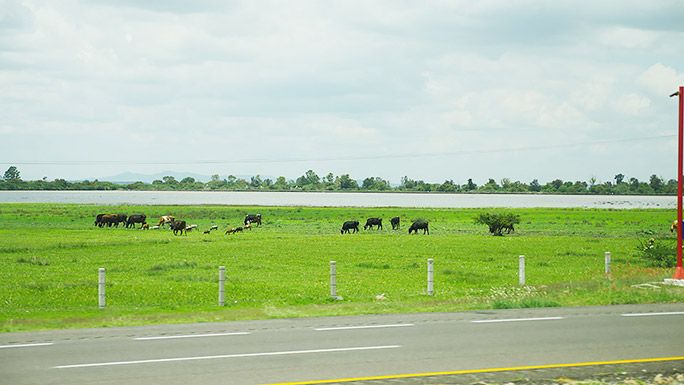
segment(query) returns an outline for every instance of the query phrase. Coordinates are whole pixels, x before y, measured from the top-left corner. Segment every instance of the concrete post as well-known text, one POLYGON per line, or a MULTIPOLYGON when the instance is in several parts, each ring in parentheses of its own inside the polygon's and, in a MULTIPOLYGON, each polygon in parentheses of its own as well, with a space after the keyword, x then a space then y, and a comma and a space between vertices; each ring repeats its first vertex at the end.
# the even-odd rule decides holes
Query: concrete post
POLYGON ((427 291, 428 295, 432 296, 434 293, 434 262, 432 258, 431 258, 426 261, 428 261, 427 270, 427 291))
POLYGON ((219 269, 219 282, 218 301, 218 305, 220 306, 224 306, 225 304, 225 266, 220 266, 219 269))
POLYGON ((611 272, 611 252, 606 252, 604 253, 605 267, 605 272, 606 274, 610 274, 611 272))
POLYGON ((337 298, 336 285, 336 261, 330 261, 330 293, 331 297, 335 299, 337 298))
POLYGON ((524 287, 525 283, 525 256, 520 254, 519 259, 519 285, 524 287))
POLYGON ((105 268, 99 268, 98 273, 98 304, 100 309, 104 309, 106 304, 105 289, 106 284, 105 273, 105 268))

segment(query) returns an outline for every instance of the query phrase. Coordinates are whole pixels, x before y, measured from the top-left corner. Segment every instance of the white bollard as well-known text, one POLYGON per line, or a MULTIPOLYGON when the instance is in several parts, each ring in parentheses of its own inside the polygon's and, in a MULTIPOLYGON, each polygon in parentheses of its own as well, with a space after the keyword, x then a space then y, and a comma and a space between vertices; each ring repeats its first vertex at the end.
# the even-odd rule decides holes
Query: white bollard
POLYGON ((427 291, 428 295, 432 296, 434 293, 434 262, 432 258, 428 259, 427 272, 427 291))
POLYGON ((99 268, 98 273, 98 304, 100 309, 106 308, 105 307, 106 303, 105 298, 105 285, 106 281, 105 276, 105 268, 99 268))
POLYGON ((604 253, 605 265, 605 272, 606 274, 610 274, 611 270, 611 252, 606 252, 604 253))
POLYGON ((219 269, 219 284, 218 301, 218 305, 220 306, 224 306, 225 304, 225 266, 220 266, 219 269))
POLYGON ((333 299, 337 299, 336 286, 336 261, 330 261, 330 294, 333 299))
POLYGON ((525 285, 525 256, 520 254, 519 259, 519 283, 520 287, 525 285))

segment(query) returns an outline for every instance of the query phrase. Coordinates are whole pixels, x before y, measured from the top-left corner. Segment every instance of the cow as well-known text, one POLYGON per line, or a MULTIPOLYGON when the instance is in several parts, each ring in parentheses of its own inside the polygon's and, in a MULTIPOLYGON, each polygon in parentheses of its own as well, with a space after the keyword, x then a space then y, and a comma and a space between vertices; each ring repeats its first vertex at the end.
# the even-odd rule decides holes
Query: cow
POLYGON ((212 225, 209 230, 210 231, 216 230, 218 229, 218 225, 212 225))
POLYGON ((130 227, 135 228, 135 223, 141 223, 141 227, 143 226, 142 225, 146 224, 146 215, 142 214, 136 214, 129 216, 126 222, 126 228, 130 227))
POLYGON ((149 224, 146 223, 142 225, 140 229, 143 230, 148 230, 149 228, 149 224))
POLYGON ((418 220, 413 222, 408 231, 410 235, 413 231, 416 235, 419 229, 422 229, 424 234, 429 234, 428 222, 423 220, 418 220))
POLYGON ((368 218, 366 223, 364 226, 364 230, 372 229, 374 227, 372 226, 377 226, 377 230, 382 230, 382 219, 380 218, 368 218))
POLYGON ((110 214, 101 213, 96 216, 96 219, 94 225, 100 227, 102 227, 101 223, 102 219, 102 217, 110 214))
POLYGON ((182 236, 185 231, 185 235, 187 235, 186 226, 186 221, 179 221, 173 220, 175 221, 169 222, 169 225, 174 235, 179 235, 177 234, 179 231, 182 236))
POLYGON ((174 221, 176 219, 172 216, 170 215, 161 216, 158 224, 158 226, 163 227, 164 224, 170 223, 174 221))
POLYGON ((229 234, 234 234, 238 232, 242 232, 243 231, 243 227, 237 227, 235 228, 230 228, 225 231, 224 235, 231 233, 229 234))
POLYGON ((127 215, 125 214, 114 214, 115 218, 113 222, 114 226, 118 228, 119 223, 124 223, 124 225, 127 221, 127 215))
POLYGON ((249 214, 245 216, 243 223, 245 225, 247 225, 248 221, 250 223, 255 223, 259 226, 261 225, 261 221, 262 219, 261 214, 249 214))
POLYGON ((392 229, 394 230, 398 230, 400 227, 400 217, 394 217, 389 221, 391 221, 392 229))
POLYGON ((185 228, 186 232, 186 233, 195 229, 197 229, 198 225, 194 224, 193 224, 191 225, 190 225, 185 228))
POLYGON ((113 223, 118 223, 118 218, 117 214, 104 214, 100 216, 99 217, 98 227, 103 227, 106 225, 107 227, 111 227, 113 223))
POLYGON ((359 221, 347 221, 343 223, 341 230, 341 234, 347 233, 349 234, 351 229, 353 234, 359 231, 359 221))

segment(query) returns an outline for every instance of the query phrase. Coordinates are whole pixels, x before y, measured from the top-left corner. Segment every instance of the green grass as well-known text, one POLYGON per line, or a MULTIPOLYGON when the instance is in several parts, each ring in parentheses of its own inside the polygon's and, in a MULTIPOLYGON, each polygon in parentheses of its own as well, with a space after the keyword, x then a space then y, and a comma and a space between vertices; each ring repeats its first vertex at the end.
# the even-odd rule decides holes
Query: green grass
POLYGON ((114 206, 27 204, 1 204, 0 215, 0 331, 109 326, 307 316, 559 306, 572 306, 683 301, 683 288, 639 289, 630 285, 661 280, 672 275, 672 269, 650 268, 637 255, 637 247, 644 238, 674 239, 668 228, 674 212, 664 210, 510 209, 522 219, 514 234, 496 238, 488 234, 486 226, 474 224, 474 218, 487 209, 326 208, 205 206, 114 206), (95 215, 102 212, 146 214, 151 225, 161 215, 172 214, 202 229, 187 236, 173 236, 170 231, 93 227, 95 215), (366 217, 385 217, 386 229, 341 235, 339 229, 343 221, 354 219, 364 223, 366 217), (232 235, 223 235, 225 228, 238 226, 247 212, 263 214, 263 226, 232 235), (97 309, 97 271, 101 266, 107 270, 107 308, 97 309), (226 307, 217 307, 218 266, 227 266, 226 307), (430 220, 430 235, 407 235, 410 219, 423 218, 430 220), (329 299, 329 263, 332 259, 337 262, 337 290, 343 301, 329 299), (434 258, 436 295, 426 296, 426 258, 434 258), (517 287, 518 255, 526 255, 528 287, 517 287), (606 277, 603 272, 603 251, 613 252, 612 276, 606 277), (402 217, 402 230, 392 232, 389 217, 402 217), (219 231, 201 234, 213 224, 219 225, 219 231), (383 292, 386 300, 374 299, 383 292))

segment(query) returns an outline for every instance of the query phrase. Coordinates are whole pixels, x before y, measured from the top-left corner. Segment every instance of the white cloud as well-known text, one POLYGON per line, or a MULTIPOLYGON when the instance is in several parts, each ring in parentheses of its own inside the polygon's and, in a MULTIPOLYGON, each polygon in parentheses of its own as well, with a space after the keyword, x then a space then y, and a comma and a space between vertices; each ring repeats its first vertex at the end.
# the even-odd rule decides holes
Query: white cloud
POLYGON ((668 95, 677 90, 678 87, 684 84, 684 72, 680 73, 674 68, 664 65, 661 63, 655 63, 639 75, 637 82, 653 94, 661 97, 668 95))

